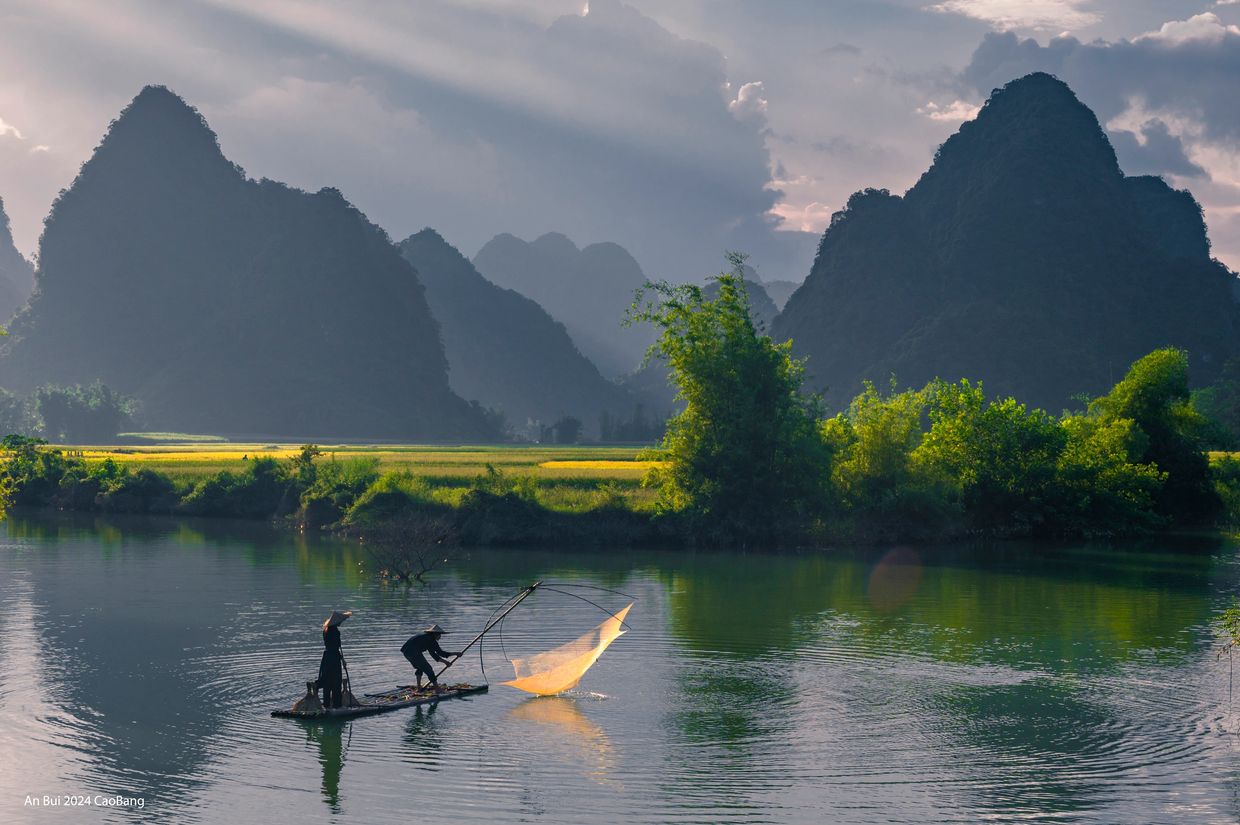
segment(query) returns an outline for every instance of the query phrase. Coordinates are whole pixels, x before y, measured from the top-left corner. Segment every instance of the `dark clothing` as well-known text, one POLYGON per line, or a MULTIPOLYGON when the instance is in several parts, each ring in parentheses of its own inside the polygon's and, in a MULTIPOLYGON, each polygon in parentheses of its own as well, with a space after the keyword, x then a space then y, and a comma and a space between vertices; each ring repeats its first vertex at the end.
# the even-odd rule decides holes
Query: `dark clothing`
POLYGON ((426 676, 432 684, 438 684, 434 669, 423 654, 429 653, 436 661, 447 663, 452 655, 441 648, 434 634, 428 633, 422 633, 411 637, 402 645, 401 652, 414 668, 419 677, 418 681, 421 682, 421 676, 426 676))
POLYGON ((318 685, 324 692, 324 706, 338 708, 343 705, 343 659, 339 627, 334 626, 323 632, 324 645, 325 649, 320 664, 318 685))
POLYGON ((402 650, 406 658, 414 668, 418 676, 419 683, 424 675, 432 684, 436 683, 437 679, 434 669, 422 654, 416 651, 407 651, 402 650))
POLYGON ((338 679, 335 683, 330 685, 326 684, 323 687, 323 704, 325 708, 339 708, 343 707, 343 691, 342 680, 338 679))

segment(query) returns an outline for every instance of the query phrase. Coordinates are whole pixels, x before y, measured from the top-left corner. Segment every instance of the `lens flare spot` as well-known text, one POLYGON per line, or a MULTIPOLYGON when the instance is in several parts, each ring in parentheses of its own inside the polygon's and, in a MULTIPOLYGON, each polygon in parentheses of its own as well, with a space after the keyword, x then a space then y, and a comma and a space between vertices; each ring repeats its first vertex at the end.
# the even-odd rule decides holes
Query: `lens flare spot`
POLYGON ((883 556, 875 566, 870 575, 867 594, 871 605, 876 611, 885 613, 897 610, 909 601, 918 590, 922 576, 922 566, 919 554, 914 549, 901 547, 892 549, 883 556))

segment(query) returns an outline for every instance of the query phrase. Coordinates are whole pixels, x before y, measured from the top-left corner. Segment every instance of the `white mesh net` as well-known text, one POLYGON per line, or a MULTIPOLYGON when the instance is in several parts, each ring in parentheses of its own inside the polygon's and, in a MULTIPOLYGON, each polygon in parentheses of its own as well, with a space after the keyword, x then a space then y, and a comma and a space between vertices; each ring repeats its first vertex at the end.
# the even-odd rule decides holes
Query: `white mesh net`
POLYGON ((611 643, 626 631, 621 628, 626 615, 633 606, 630 604, 578 639, 547 652, 513 659, 515 678, 502 683, 537 695, 552 695, 564 692, 576 686, 586 671, 592 666, 611 643))

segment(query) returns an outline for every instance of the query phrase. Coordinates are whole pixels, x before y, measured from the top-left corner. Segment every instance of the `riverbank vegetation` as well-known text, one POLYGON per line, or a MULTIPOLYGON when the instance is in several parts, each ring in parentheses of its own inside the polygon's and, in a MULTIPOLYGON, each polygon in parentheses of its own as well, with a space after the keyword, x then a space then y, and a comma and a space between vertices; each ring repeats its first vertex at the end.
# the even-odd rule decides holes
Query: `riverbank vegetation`
POLYGON ((499 544, 524 542, 802 544, 940 539, 963 536, 1099 536, 1240 524, 1240 461, 1222 453, 1211 462, 1205 450, 1219 442, 1220 424, 1202 413, 1189 390, 1186 353, 1162 348, 1140 359, 1108 393, 1056 416, 1011 398, 991 398, 979 382, 938 380, 918 389, 867 385, 846 410, 828 418, 819 399, 803 391, 804 365, 754 323, 744 285, 742 256, 731 256, 732 270, 716 277, 713 289, 652 283, 639 295, 628 321, 654 324, 660 335, 650 354, 665 361, 685 407, 669 421, 661 446, 644 452, 610 448, 375 448, 267 447, 236 455, 242 444, 154 450, 63 450, 20 435, 5 438, 0 482, 11 505, 98 511, 280 519, 307 529, 331 528, 390 543, 391 524, 431 524, 454 542, 499 544))

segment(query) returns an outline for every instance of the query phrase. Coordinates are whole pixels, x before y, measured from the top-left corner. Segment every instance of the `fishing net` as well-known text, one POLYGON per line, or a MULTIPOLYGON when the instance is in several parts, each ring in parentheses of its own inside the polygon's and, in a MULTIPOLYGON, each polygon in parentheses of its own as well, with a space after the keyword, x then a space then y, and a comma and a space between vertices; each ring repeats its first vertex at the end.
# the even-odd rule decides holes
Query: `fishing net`
POLYGON ((625 632, 622 627, 625 616, 632 607, 631 603, 578 639, 549 651, 526 657, 519 657, 512 660, 515 672, 515 679, 502 683, 538 695, 552 695, 564 692, 576 686, 586 671, 593 665, 609 645, 625 632))

